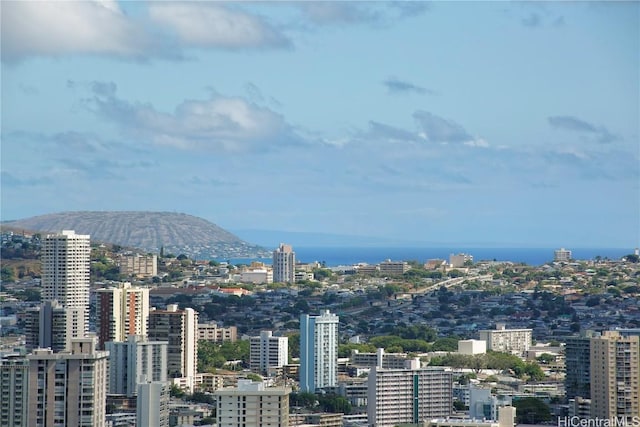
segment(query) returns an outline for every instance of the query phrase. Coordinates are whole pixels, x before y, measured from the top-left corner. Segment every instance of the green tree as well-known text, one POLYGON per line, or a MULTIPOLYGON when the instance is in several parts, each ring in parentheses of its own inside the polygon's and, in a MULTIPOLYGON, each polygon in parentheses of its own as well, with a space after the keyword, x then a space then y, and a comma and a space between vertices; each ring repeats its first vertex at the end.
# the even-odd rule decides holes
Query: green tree
POLYGON ((0 277, 3 282, 11 282, 15 280, 14 273, 13 269, 9 267, 5 266, 3 266, 0 270, 0 277))
POLYGON ((552 420, 551 412, 548 405, 538 398, 532 397, 526 397, 513 400, 513 405, 516 409, 516 422, 519 424, 537 424, 552 420))

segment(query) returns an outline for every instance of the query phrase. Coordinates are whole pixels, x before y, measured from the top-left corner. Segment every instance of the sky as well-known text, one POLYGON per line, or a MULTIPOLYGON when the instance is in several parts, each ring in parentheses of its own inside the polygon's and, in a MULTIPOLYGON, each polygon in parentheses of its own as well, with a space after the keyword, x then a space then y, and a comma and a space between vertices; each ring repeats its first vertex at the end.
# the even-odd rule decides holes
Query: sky
POLYGON ((108 210, 180 212, 202 217, 234 233, 261 230, 367 236, 404 242, 531 247, 636 247, 640 245, 640 2, 207 2, 80 1, 3 1, 1 15, 1 220, 10 220, 63 211, 108 210))

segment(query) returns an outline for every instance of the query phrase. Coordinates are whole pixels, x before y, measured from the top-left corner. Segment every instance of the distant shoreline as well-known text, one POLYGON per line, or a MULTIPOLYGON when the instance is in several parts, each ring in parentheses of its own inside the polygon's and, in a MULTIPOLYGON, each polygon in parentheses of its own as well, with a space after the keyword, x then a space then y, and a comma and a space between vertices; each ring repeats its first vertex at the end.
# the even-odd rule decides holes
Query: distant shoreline
MULTIPOLYGON (((474 256, 474 262, 483 261, 498 261, 518 263, 523 263, 533 266, 539 266, 553 261, 554 251, 559 248, 465 248, 455 247, 433 248, 405 247, 308 247, 302 246, 293 248, 298 262, 308 263, 316 261, 323 262, 328 267, 334 267, 344 265, 351 265, 359 263, 376 264, 387 259, 395 261, 414 261, 425 262, 430 259, 442 259, 448 261, 450 254, 466 253, 474 256)), ((617 260, 624 256, 634 252, 634 248, 566 248, 572 251, 573 260, 594 260, 598 255, 603 259, 617 260)), ((216 258, 220 261, 228 261, 234 264, 247 264, 253 261, 259 261, 271 265, 271 258, 238 258, 228 259, 216 258)))

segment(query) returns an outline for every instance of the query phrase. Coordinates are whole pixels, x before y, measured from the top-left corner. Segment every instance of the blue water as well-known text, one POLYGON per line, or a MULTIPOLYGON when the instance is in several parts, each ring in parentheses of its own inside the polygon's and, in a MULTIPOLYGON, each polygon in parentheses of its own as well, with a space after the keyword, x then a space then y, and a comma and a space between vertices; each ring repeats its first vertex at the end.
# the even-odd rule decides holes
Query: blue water
MULTIPOLYGON (((535 266, 541 265, 553 260, 555 248, 420 248, 410 247, 406 248, 362 247, 294 247, 297 261, 305 263, 316 261, 325 263, 328 267, 361 263, 376 264, 387 259, 395 261, 403 261, 416 260, 423 263, 429 259, 441 259, 448 260, 450 254, 464 253, 472 255, 475 261, 487 260, 510 261, 535 266)), ((572 251, 573 258, 577 260, 592 260, 598 257, 616 260, 626 255, 633 253, 633 249, 617 248, 580 248, 576 249, 566 248, 572 251)), ((262 258, 256 259, 239 258, 227 260, 234 264, 247 264, 254 260, 271 264, 271 258, 262 258)))

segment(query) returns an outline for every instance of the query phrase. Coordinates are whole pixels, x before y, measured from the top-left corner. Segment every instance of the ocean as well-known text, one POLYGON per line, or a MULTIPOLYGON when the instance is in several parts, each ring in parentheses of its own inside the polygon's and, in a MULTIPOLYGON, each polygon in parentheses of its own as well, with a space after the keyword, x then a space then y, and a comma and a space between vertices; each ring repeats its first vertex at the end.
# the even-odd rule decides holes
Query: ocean
MULTIPOLYGON (((554 252, 557 248, 430 248, 404 247, 297 247, 293 248, 298 262, 306 263, 315 261, 324 262, 327 267, 331 267, 361 263, 375 264, 389 259, 393 261, 405 261, 416 260, 423 263, 429 259, 441 259, 448 260, 450 254, 466 253, 472 255, 475 262, 485 260, 508 261, 535 266, 542 265, 553 260, 554 252)), ((567 248, 572 251, 573 258, 577 260, 592 260, 598 257, 616 260, 626 255, 634 253, 634 249, 616 248, 579 248, 575 249, 567 248)), ((233 264, 248 264, 252 261, 261 261, 267 264, 271 264, 272 258, 237 258, 226 260, 233 264)))

